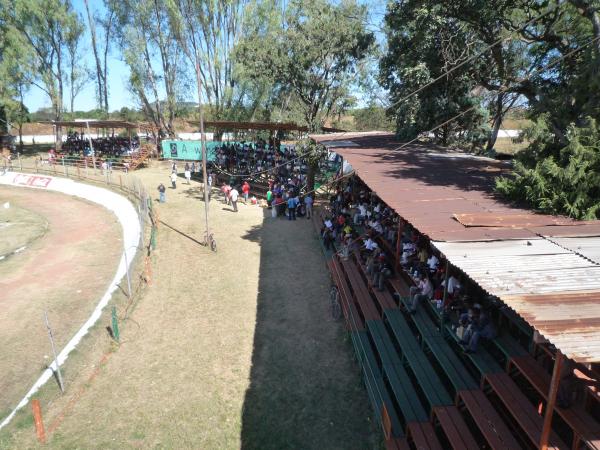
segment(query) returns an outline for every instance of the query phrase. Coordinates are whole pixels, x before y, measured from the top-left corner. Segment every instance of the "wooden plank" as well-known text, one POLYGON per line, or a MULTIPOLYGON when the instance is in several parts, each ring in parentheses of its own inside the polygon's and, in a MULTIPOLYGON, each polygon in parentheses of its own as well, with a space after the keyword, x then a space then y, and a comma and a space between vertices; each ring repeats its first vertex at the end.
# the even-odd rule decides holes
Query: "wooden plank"
POLYGON ((376 308, 370 295, 368 292, 364 283, 360 277, 357 269, 354 263, 346 260, 340 259, 343 268, 350 282, 350 284, 354 293, 354 297, 357 301, 364 317, 365 321, 370 320, 375 320, 380 318, 380 315, 376 308))
MULTIPOLYGON (((571 428, 575 434, 591 448, 600 448, 600 424, 588 413, 579 405, 575 404, 568 408, 561 408, 556 405, 555 410, 571 428)), ((512 366, 516 368, 525 378, 529 383, 540 395, 546 401, 550 385, 550 376, 538 362, 529 355, 523 355, 512 358, 509 362, 509 373, 512 366)))
POLYGON ((387 376, 389 382, 402 414, 406 422, 417 421, 426 421, 428 416, 423 407, 408 375, 405 370, 399 357, 384 329, 382 330, 383 323, 380 321, 367 321, 367 328, 371 334, 376 349, 382 361, 383 371, 387 376))
POLYGON ((484 394, 479 390, 465 390, 458 392, 457 398, 460 405, 464 406, 491 448, 495 450, 505 449, 514 450, 522 449, 516 440, 509 429, 500 417, 484 394))
POLYGON ((477 450, 480 448, 465 422, 456 406, 446 406, 442 407, 437 407, 433 408, 432 414, 439 424, 451 445, 453 449, 460 450, 477 450))
POLYGON ((407 425, 408 435, 412 441, 414 446, 417 450, 442 450, 442 447, 437 438, 434 429, 430 423, 416 423, 414 422, 407 425))
POLYGON ((345 278, 341 267, 336 259, 332 258, 328 263, 335 283, 339 290, 342 303, 343 312, 347 323, 350 330, 364 330, 364 323, 357 309, 349 287, 345 278))
POLYGON ((382 312, 388 309, 397 309, 398 307, 391 294, 387 291, 379 291, 376 287, 371 284, 369 277, 366 271, 366 268, 359 258, 356 258, 356 263, 359 268, 364 280, 368 280, 367 285, 369 289, 374 295, 379 305, 379 310, 382 312))
MULTIPOLYGON (((484 381, 484 385, 488 385, 493 390, 533 445, 539 445, 543 424, 543 420, 534 407, 519 389, 511 378, 505 373, 485 374, 484 381)), ((551 433, 550 439, 548 448, 561 449, 567 449, 568 447, 555 433, 551 433)))

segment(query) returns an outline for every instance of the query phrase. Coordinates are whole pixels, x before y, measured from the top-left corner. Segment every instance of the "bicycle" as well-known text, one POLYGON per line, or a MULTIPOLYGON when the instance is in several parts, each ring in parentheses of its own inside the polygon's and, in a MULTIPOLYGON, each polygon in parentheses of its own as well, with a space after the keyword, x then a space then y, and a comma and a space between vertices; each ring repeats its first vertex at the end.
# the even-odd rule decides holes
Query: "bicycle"
POLYGON ((340 305, 338 288, 334 284, 330 289, 329 295, 330 297, 330 312, 332 319, 337 321, 341 318, 342 314, 341 305, 340 305))
POLYGON ((208 231, 205 233, 203 245, 209 247, 214 252, 218 251, 217 250, 217 246, 216 241, 212 233, 208 233, 208 231))

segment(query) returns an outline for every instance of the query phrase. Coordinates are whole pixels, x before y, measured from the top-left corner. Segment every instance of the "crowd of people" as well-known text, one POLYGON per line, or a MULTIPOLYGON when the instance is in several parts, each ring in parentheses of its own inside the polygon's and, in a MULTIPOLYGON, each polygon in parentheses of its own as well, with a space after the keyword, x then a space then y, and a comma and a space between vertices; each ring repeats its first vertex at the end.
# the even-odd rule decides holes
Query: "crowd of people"
MULTIPOLYGON (((140 146, 140 141, 138 136, 127 137, 113 136, 101 137, 91 139, 95 156, 106 158, 121 158, 139 150, 140 146)), ((89 139, 83 134, 74 131, 68 133, 65 141, 62 146, 61 152, 69 156, 92 156, 89 139)))
MULTIPOLYGON (((327 212, 322 221, 321 236, 325 249, 339 252, 341 257, 347 259, 354 255, 365 268, 366 275, 374 288, 382 291, 392 287, 385 281, 396 275, 410 280, 410 298, 406 305, 407 312, 413 314, 428 301, 443 314, 456 323, 456 332, 466 353, 476 352, 481 339, 493 339, 496 335, 496 329, 490 313, 494 306, 482 291, 470 296, 465 294, 464 284, 455 273, 446 275, 446 264, 442 257, 430 244, 428 238, 402 220, 355 176, 337 188, 330 199, 327 212), (398 231, 402 233, 398 242, 398 231), (396 252, 400 260, 396 263, 396 252)), ((477 287, 473 285, 471 290, 475 291, 477 287)))

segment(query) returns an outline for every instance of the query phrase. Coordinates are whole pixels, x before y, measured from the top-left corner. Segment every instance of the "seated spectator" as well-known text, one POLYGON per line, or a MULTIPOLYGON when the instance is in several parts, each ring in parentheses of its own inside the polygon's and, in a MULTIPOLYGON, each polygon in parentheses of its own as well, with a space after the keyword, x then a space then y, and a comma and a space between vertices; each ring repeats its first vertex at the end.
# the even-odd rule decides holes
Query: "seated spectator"
POLYGON ((415 314, 418 306, 420 302, 424 301, 428 301, 432 298, 433 292, 433 286, 430 279, 428 275, 423 275, 419 280, 418 286, 412 286, 410 289, 411 303, 409 311, 411 314, 415 314))
POLYGON ((478 343, 481 338, 490 339, 494 339, 496 336, 496 331, 492 321, 486 313, 479 308, 475 308, 473 317, 471 319, 471 323, 467 328, 460 343, 464 348, 465 353, 474 353, 477 351, 478 343))

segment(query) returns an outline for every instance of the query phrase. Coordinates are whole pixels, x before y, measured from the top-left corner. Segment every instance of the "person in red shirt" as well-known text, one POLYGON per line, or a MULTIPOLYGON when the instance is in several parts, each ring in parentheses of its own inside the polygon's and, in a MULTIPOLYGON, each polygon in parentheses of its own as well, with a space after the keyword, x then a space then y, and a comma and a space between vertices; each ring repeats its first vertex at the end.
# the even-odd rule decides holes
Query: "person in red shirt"
POLYGON ((250 190, 250 186, 248 182, 246 181, 245 180, 242 186, 242 191, 244 199, 245 204, 247 204, 248 199, 250 190))

